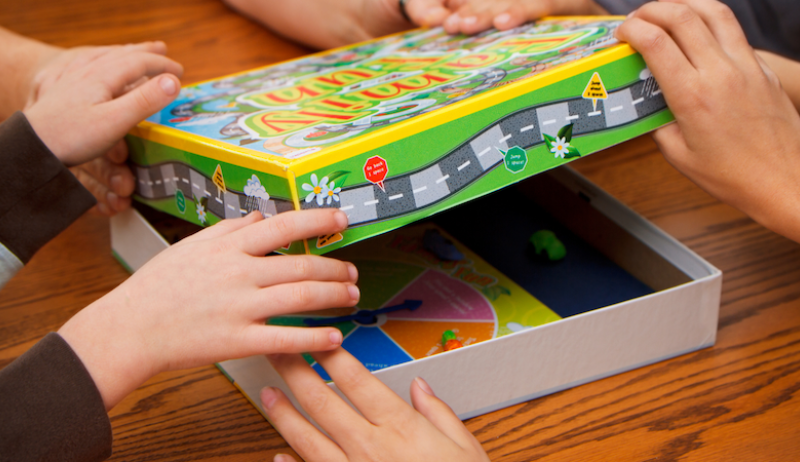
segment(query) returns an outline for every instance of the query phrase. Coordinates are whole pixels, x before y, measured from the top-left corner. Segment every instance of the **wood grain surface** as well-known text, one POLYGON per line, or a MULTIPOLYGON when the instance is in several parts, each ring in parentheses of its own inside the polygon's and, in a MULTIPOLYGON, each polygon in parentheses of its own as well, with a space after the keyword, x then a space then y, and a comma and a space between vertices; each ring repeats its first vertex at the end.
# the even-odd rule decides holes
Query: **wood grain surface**
MULTIPOLYGON (((709 348, 469 420, 467 424, 494 460, 503 461, 791 461, 800 459, 800 246, 755 224, 748 217, 705 194, 667 164, 648 136, 571 164, 582 173, 725 272, 717 344, 709 348)), ((0 26, 58 46, 123 43, 157 39, 167 42, 171 56, 185 65, 185 84, 303 55, 309 51, 279 37, 228 10, 219 0, 3 0, 0 6, 0 26)), ((210 366, 156 376, 110 412, 114 431, 114 461, 266 461, 279 452, 291 452, 284 441, 215 367, 210 366)), ((0 367, 5 366, 50 331, 54 331, 71 316, 128 277, 110 254, 107 218, 86 215, 37 254, 28 266, 0 293, 0 367)))

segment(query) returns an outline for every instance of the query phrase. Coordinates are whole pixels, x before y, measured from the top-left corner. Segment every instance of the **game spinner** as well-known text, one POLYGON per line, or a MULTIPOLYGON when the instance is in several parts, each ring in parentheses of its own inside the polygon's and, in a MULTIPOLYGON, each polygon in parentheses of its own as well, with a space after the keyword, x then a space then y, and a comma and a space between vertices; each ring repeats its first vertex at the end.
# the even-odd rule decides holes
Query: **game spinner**
POLYGON ((450 36, 438 28, 407 32, 185 87, 176 101, 135 128, 128 137, 137 181, 136 200, 203 226, 259 210, 265 217, 291 210, 337 207, 349 216, 350 227, 342 233, 289 245, 281 252, 321 254, 413 222, 654 129, 673 120, 659 87, 636 51, 613 38, 622 17, 565 17, 545 19, 506 31, 491 30, 474 36, 450 36))
MULTIPOLYGON (((448 331, 460 346, 468 346, 562 319, 561 317, 510 279, 433 224, 421 224, 394 231, 336 252, 334 256, 354 263, 359 270, 360 302, 355 308, 345 308, 271 318, 267 324, 294 326, 334 326, 342 331, 344 338, 342 346, 373 371, 428 357, 447 350, 442 336, 448 331), (458 261, 444 260, 426 248, 423 234, 434 231, 446 237, 462 255, 458 261)), ((330 380, 328 374, 308 354, 305 358, 324 379, 330 380)))

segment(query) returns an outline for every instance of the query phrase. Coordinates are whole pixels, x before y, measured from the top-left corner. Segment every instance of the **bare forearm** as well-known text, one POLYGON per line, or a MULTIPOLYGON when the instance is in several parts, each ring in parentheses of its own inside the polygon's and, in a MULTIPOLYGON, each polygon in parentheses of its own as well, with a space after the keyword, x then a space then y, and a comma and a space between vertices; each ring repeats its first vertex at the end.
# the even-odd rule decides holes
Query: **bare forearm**
POLYGON ((797 77, 800 76, 800 62, 794 61, 772 53, 757 49, 757 53, 777 75, 783 88, 790 98, 795 107, 800 113, 800 79, 797 77))
POLYGON ((0 83, 0 120, 4 120, 16 111, 23 109, 30 95, 32 82, 38 67, 58 52, 58 48, 18 35, 0 27, 0 83))
POLYGON ((359 16, 362 6, 362 0, 338 0, 334 3, 327 0, 306 0, 302 2, 289 2, 281 0, 223 0, 231 7, 261 23, 278 33, 308 46, 319 49, 325 49, 365 40, 370 38, 369 34, 359 22, 359 16))

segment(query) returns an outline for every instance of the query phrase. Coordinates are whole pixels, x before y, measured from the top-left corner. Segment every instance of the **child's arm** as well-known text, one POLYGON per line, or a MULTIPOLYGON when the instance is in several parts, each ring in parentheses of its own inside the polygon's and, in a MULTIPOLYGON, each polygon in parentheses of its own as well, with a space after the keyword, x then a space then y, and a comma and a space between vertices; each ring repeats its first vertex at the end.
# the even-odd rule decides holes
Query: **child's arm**
POLYGON ((159 254, 120 286, 73 317, 57 333, 48 336, 0 372, 0 453, 9 460, 102 460, 111 454, 111 430, 106 411, 149 378, 162 371, 194 367, 224 360, 258 354, 328 350, 342 344, 342 332, 332 327, 310 328, 266 326, 266 317, 317 309, 352 306, 358 301, 357 272, 352 264, 315 256, 263 256, 291 241, 341 231, 347 224, 346 214, 332 209, 283 213, 265 221, 257 212, 240 219, 226 220, 186 239, 159 254))
POLYGON ((660 86, 677 122, 657 130, 653 136, 669 162, 707 192, 745 212, 763 225, 800 243, 800 117, 787 94, 783 91, 777 76, 757 58, 730 9, 721 3, 707 0, 664 0, 644 5, 618 29, 618 38, 628 42, 641 53, 660 86))
POLYGON ((446 5, 447 0, 407 0, 406 11, 412 22, 407 21, 401 12, 399 0, 306 0, 302 2, 289 2, 281 0, 223 0, 231 7, 261 23, 280 34, 316 49, 328 49, 362 41, 409 29, 416 26, 437 26, 452 12, 446 5))
MULTIPOLYGON (((338 396, 307 363, 303 358, 297 355, 275 355, 267 357, 281 375, 302 407, 327 434, 323 434, 300 414, 280 390, 266 387, 261 393, 262 405, 271 422, 298 454, 307 462, 378 460, 390 462, 416 460, 473 462, 490 460, 481 445, 446 404, 435 396, 429 385, 419 377, 410 385, 413 408, 383 384, 346 351, 341 348, 312 355, 333 379, 339 389, 354 406, 355 410, 338 396)), ((294 462, 289 455, 277 455, 274 462, 294 462)))
MULTIPOLYGON (((21 111, 33 105, 44 91, 68 69, 74 72, 75 68, 90 63, 98 52, 115 48, 113 47, 81 47, 66 49, 52 46, 21 36, 0 27, 0 121, 9 117, 16 111, 21 111)), ((127 144, 121 141, 103 155, 83 164, 77 165, 70 168, 73 174, 98 201, 95 209, 104 215, 112 215, 130 207, 130 196, 134 189, 134 177, 125 163, 127 156, 127 144)), ((143 44, 149 53, 165 54, 166 48, 162 42, 143 44)))
POLYGON ((162 252, 120 286, 70 319, 58 332, 80 358, 93 378, 108 409, 148 379, 159 372, 201 366, 224 360, 266 353, 319 351, 334 348, 342 342, 342 333, 336 328, 305 328, 266 326, 265 319, 284 314, 329 308, 354 306, 360 297, 356 286, 357 272, 352 264, 315 256, 264 256, 292 241, 338 232, 347 226, 347 218, 343 212, 330 210, 281 213, 265 221, 257 212, 241 219, 225 221, 190 237, 162 252))
POLYGON ((22 113, 17 113, 0 126, 0 157, 3 163, 0 176, 3 192, 0 198, 0 286, 27 262, 37 250, 95 203, 92 198, 64 166, 82 163, 98 157, 112 149, 134 124, 162 108, 178 94, 179 83, 176 75, 183 71, 179 65, 158 53, 164 44, 142 44, 123 47, 95 48, 93 58, 70 62, 55 76, 42 82, 35 102, 22 113), (153 77, 143 84, 143 77, 153 77), (135 82, 140 84, 130 89, 135 82))

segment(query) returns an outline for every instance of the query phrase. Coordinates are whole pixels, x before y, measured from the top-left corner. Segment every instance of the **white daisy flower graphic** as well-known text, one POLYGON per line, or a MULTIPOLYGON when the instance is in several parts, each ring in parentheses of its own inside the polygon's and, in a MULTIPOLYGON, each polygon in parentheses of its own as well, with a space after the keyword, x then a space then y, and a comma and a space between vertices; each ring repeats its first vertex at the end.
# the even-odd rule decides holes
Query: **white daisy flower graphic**
POLYGON ((312 202, 316 198, 317 206, 322 206, 326 198, 330 189, 328 185, 328 177, 323 177, 319 182, 316 174, 312 174, 310 178, 312 184, 305 183, 301 186, 303 190, 310 193, 306 196, 305 202, 308 203, 312 202))
POLYGON ((338 195, 341 191, 341 187, 336 187, 334 182, 330 182, 326 188, 326 204, 331 206, 332 201, 339 202, 340 199, 338 195))
POLYGON ((570 144, 565 138, 556 137, 554 141, 552 142, 551 153, 554 153, 554 157, 560 157, 563 159, 569 150, 570 144))
POLYGON ((199 221, 204 224, 207 222, 207 213, 204 206, 200 203, 196 204, 196 209, 199 221))

